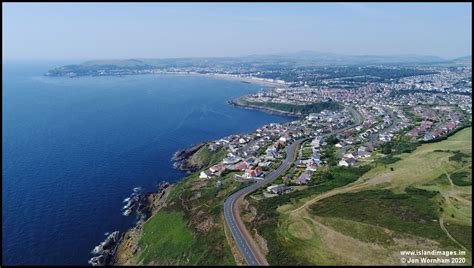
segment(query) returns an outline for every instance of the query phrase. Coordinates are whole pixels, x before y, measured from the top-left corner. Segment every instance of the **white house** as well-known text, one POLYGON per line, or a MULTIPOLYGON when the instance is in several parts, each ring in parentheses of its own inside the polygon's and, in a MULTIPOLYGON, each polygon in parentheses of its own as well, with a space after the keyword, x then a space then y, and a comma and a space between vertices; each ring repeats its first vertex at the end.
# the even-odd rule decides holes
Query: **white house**
POLYGON ((208 171, 201 171, 199 177, 199 178, 204 179, 210 179, 211 177, 211 173, 208 171))
POLYGON ((350 165, 343 159, 339 161, 338 166, 343 166, 347 167, 350 165))

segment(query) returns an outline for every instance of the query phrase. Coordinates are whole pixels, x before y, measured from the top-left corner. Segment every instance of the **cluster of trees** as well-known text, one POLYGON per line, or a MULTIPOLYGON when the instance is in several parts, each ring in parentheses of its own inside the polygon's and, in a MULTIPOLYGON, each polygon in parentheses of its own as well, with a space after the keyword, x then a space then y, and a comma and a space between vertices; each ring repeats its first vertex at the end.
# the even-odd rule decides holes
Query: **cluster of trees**
POLYGON ((330 101, 325 102, 321 102, 304 105, 289 104, 285 103, 263 102, 248 102, 248 104, 256 106, 266 107, 282 111, 304 115, 312 113, 318 113, 324 110, 337 110, 341 109, 341 105, 336 102, 330 101))
POLYGON ((336 154, 335 146, 332 144, 327 143, 329 144, 325 146, 324 146, 321 151, 321 159, 326 162, 327 165, 331 166, 335 166, 337 165, 339 161, 339 157, 337 153, 336 154))
POLYGON ((331 135, 327 137, 326 140, 327 143, 333 145, 337 144, 339 141, 339 140, 335 135, 331 135))
POLYGON ((414 142, 409 140, 405 138, 403 138, 399 140, 394 140, 384 143, 381 147, 381 153, 385 154, 386 155, 393 156, 397 154, 405 153, 409 153, 415 150, 420 144, 419 142, 414 142))

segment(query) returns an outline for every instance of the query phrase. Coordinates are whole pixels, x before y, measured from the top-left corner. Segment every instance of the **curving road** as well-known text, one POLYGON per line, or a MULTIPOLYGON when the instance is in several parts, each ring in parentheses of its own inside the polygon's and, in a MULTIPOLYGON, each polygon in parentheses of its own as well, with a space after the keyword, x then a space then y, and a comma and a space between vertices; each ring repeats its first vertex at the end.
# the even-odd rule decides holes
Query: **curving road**
MULTIPOLYGON (((233 238, 238 248, 246 263, 253 266, 260 265, 269 265, 265 258, 258 248, 258 247, 244 224, 240 216, 240 212, 238 204, 250 193, 269 183, 277 178, 290 168, 291 164, 296 160, 296 153, 299 146, 306 138, 302 138, 297 140, 288 146, 286 152, 286 157, 282 164, 276 169, 271 172, 264 178, 255 183, 240 190, 234 193, 227 198, 224 203, 224 216, 233 238)), ((347 107, 355 119, 355 123, 335 131, 329 134, 335 134, 350 128, 360 125, 363 121, 362 115, 355 109, 351 107, 347 107)))
POLYGON ((287 170, 288 170, 292 163, 296 157, 296 152, 299 146, 304 139, 300 139, 287 146, 286 157, 282 164, 276 169, 271 172, 264 178, 253 184, 234 193, 225 200, 224 207, 224 216, 235 242, 236 242, 238 248, 248 265, 268 265, 264 256, 263 257, 241 219, 238 206, 237 205, 245 196, 277 178, 287 170))

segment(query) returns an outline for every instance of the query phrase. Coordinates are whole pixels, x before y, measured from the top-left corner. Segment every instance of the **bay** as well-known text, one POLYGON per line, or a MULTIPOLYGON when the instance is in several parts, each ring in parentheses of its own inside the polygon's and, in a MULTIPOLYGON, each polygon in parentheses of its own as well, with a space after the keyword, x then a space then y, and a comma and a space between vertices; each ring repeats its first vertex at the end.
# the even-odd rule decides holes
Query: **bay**
POLYGON ((46 77, 42 75, 48 70, 65 63, 53 62, 3 62, 2 101, 2 204, 2 252, 4 265, 87 265, 91 249, 105 238, 104 233, 117 230, 123 231, 134 225, 135 218, 121 215, 122 202, 136 186, 142 186, 147 191, 154 191, 158 182, 163 181, 175 182, 185 176, 183 172, 173 169, 171 158, 174 152, 200 142, 219 138, 232 134, 251 132, 264 124, 288 121, 287 117, 267 114, 257 111, 241 109, 227 104, 227 100, 258 91, 262 86, 232 81, 205 77, 169 75, 142 75, 118 77, 92 77, 70 78, 46 77))

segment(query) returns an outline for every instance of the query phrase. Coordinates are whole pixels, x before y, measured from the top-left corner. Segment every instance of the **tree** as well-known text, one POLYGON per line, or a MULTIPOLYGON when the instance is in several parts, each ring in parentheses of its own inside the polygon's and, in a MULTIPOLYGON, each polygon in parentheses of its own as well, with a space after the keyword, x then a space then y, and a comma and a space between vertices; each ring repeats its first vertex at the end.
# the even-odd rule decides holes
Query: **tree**
POLYGON ((390 143, 385 143, 382 148, 382 153, 387 155, 391 153, 392 152, 392 148, 390 143))
POLYGON ((338 138, 334 135, 330 135, 330 136, 326 138, 326 142, 329 144, 333 144, 333 145, 338 143, 339 142, 338 138))

